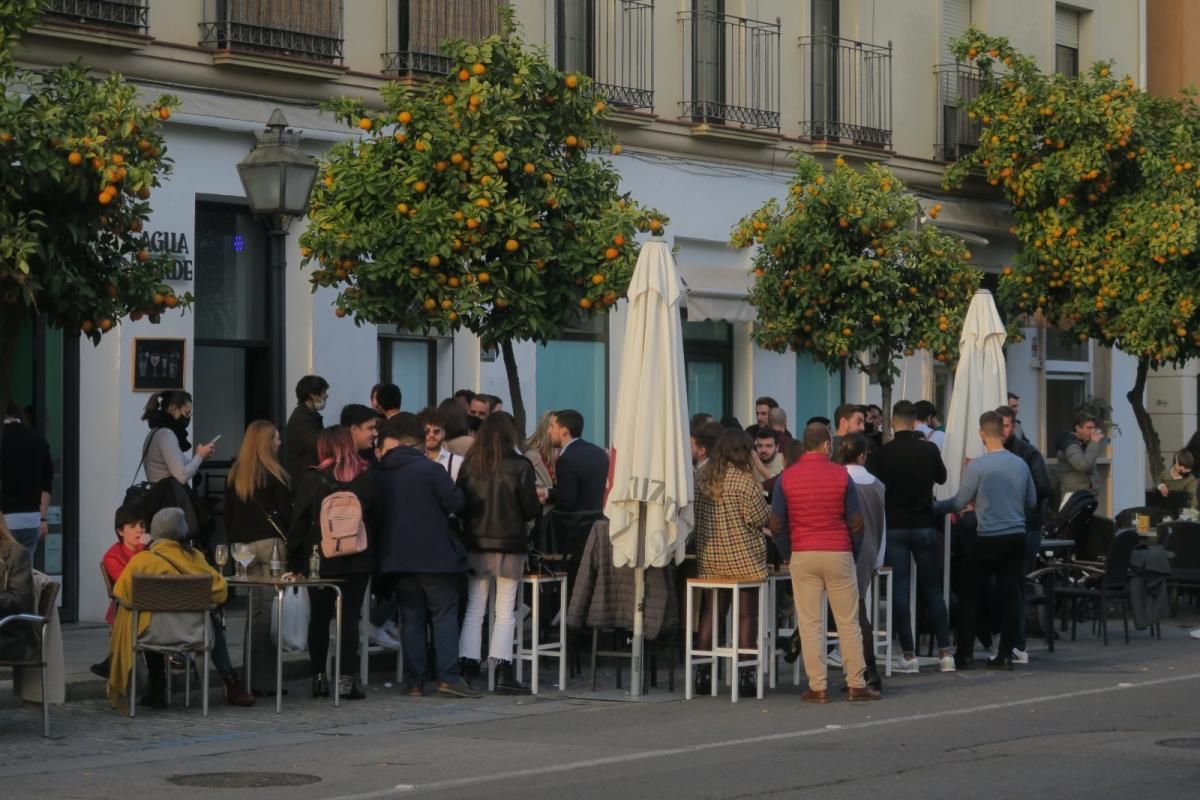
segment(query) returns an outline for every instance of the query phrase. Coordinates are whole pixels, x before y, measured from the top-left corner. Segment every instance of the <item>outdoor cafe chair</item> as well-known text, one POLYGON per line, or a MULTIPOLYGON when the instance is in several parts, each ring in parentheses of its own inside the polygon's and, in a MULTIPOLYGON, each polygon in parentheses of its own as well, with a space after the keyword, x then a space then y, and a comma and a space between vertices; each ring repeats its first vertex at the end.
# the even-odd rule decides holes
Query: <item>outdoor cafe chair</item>
POLYGON ((1110 601, 1120 601, 1125 642, 1129 643, 1128 617, 1129 613, 1129 583, 1130 561, 1134 549, 1138 542, 1137 532, 1132 529, 1124 529, 1117 532, 1101 569, 1073 562, 1063 562, 1058 566, 1061 582, 1055 586, 1056 599, 1070 600, 1071 612, 1071 640, 1075 641, 1077 620, 1076 605, 1081 601, 1090 604, 1096 612, 1094 619, 1101 627, 1104 645, 1108 644, 1107 609, 1110 601))
POLYGON ((54 609, 60 586, 53 580, 44 582, 38 599, 37 614, 15 614, 0 619, 0 629, 9 626, 32 625, 38 654, 36 658, 29 658, 14 660, 0 660, 0 667, 27 669, 41 669, 42 736, 46 738, 50 737, 49 716, 49 685, 47 679, 47 657, 46 648, 47 628, 54 609))
POLYGON ((1188 591, 1200 591, 1200 523, 1177 521, 1159 525, 1160 541, 1171 554, 1171 574, 1167 584, 1171 600, 1171 612, 1174 617, 1178 612, 1179 594, 1181 590, 1188 591))
MULTIPOLYGON (((147 651, 168 654, 179 653, 187 655, 203 654, 203 667, 201 674, 203 716, 208 717, 209 669, 213 639, 211 625, 212 595, 212 576, 207 574, 162 576, 135 574, 132 578, 132 593, 130 603, 121 605, 131 611, 134 635, 131 647, 135 660, 137 653, 147 651), (141 636, 137 635, 141 613, 153 613, 150 626, 141 636)), ((129 698, 129 717, 136 716, 137 688, 137 668, 131 670, 131 682, 129 698)), ((185 674, 185 708, 190 705, 190 669, 185 674)), ((169 660, 165 659, 167 700, 171 693, 170 681, 171 673, 169 660)))

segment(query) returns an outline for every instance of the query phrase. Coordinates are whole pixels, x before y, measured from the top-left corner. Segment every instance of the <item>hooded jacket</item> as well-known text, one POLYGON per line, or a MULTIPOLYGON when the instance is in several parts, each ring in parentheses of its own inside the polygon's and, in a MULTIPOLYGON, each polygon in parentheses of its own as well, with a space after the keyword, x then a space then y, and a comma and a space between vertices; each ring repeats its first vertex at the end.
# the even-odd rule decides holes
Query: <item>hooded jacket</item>
POLYGON ((464 494, 452 482, 445 468, 413 447, 400 445, 387 452, 374 472, 376 517, 379 527, 377 564, 379 573, 441 574, 465 572, 467 566, 463 542, 451 528, 450 515, 461 513, 465 506, 464 494))

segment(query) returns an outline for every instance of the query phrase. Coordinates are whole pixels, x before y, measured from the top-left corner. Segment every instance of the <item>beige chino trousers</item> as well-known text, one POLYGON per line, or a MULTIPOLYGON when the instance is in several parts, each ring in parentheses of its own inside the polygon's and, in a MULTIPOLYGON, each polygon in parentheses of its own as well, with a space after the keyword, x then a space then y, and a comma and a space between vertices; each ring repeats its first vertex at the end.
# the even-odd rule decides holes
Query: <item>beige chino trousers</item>
POLYGON ((791 554, 790 569, 806 674, 812 691, 827 691, 827 671, 825 647, 825 629, 822 623, 824 596, 828 597, 838 631, 844 670, 849 687, 860 688, 865 687, 864 676, 865 664, 858 616, 859 600, 853 556, 852 552, 820 551, 802 551, 791 554))

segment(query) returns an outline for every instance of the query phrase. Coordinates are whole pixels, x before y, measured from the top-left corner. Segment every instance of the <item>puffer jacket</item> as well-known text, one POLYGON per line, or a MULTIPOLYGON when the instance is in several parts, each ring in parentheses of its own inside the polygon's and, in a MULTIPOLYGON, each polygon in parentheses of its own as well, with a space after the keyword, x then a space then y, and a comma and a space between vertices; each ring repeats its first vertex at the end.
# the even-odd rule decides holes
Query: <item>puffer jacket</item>
POLYGON ((461 515, 465 545, 469 552, 525 553, 528 547, 529 529, 527 523, 537 519, 542 512, 536 491, 535 474, 532 464, 524 456, 514 452, 503 459, 495 473, 480 477, 472 477, 465 466, 460 472, 457 484, 466 497, 466 507, 461 515))

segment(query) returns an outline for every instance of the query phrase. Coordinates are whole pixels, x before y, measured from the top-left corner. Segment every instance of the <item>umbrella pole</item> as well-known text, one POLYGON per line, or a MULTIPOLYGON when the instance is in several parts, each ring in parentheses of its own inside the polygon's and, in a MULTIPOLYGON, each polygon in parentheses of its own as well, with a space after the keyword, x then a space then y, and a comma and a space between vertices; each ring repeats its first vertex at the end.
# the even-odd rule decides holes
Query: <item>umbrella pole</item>
POLYGON ((635 606, 633 620, 630 685, 630 697, 637 698, 642 696, 644 664, 645 565, 646 502, 639 502, 637 560, 634 572, 635 594, 635 606))

